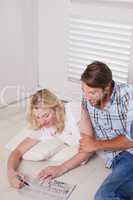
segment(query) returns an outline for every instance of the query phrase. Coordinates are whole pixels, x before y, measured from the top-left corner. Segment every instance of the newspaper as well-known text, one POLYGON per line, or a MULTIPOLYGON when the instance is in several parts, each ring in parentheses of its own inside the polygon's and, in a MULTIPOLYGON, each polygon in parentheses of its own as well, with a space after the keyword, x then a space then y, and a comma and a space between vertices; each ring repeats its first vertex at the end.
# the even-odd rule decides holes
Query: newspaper
POLYGON ((75 189, 76 185, 65 183, 67 182, 63 182, 53 179, 55 180, 52 180, 41 182, 38 180, 34 180, 30 181, 28 180, 27 184, 25 184, 23 188, 19 190, 19 193, 22 195, 30 197, 31 199, 44 200, 67 200, 71 194, 74 189, 75 189))

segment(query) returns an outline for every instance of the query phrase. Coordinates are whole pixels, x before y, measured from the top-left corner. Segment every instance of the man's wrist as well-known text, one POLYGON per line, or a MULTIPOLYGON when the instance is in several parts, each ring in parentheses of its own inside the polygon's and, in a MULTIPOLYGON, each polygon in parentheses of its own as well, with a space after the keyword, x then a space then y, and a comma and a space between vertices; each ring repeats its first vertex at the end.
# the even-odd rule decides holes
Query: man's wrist
POLYGON ((61 166, 60 164, 60 169, 62 174, 66 173, 68 170, 68 169, 63 163, 61 166))
POLYGON ((102 148, 101 141, 97 140, 95 142, 95 151, 102 150, 102 148))

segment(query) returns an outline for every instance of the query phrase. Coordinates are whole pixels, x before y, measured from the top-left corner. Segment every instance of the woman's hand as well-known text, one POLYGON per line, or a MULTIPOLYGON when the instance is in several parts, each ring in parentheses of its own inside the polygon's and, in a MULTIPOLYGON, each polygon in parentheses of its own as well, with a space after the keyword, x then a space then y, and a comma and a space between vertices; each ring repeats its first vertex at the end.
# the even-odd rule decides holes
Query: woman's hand
POLYGON ((54 178, 62 175, 63 173, 63 167, 62 169, 61 165, 57 165, 59 166, 49 166, 44 169, 38 174, 38 178, 41 180, 47 180, 45 179, 50 180, 54 178))
POLYGON ((24 175, 20 174, 22 173, 16 172, 15 171, 9 174, 8 175, 9 182, 12 187, 19 189, 23 187, 24 185, 25 178, 24 175))

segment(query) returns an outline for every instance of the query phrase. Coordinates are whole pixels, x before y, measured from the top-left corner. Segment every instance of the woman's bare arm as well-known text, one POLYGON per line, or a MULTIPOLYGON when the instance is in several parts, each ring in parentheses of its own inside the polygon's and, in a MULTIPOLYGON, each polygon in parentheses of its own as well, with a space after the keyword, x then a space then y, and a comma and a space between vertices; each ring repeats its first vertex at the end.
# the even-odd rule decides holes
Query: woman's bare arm
MULTIPOLYGON (((38 141, 30 138, 26 138, 25 140, 20 143, 14 151, 12 151, 8 159, 7 168, 7 173, 10 184, 14 187, 19 188, 22 186, 22 182, 21 184, 20 180, 18 180, 16 175, 17 173, 17 169, 19 165, 22 158, 23 154, 36 144, 38 143, 38 141)), ((22 178, 23 180, 23 177, 22 178)))

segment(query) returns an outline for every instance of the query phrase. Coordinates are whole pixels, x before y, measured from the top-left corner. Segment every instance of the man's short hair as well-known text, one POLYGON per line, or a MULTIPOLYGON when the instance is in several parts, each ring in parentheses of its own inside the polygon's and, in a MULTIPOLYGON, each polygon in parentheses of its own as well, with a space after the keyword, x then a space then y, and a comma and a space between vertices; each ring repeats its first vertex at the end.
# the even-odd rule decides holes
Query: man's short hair
POLYGON ((82 81, 88 86, 94 88, 103 88, 103 89, 107 87, 110 82, 111 84, 112 80, 112 72, 106 64, 99 61, 94 61, 96 62, 93 62, 87 66, 87 67, 81 76, 81 81, 82 81))

